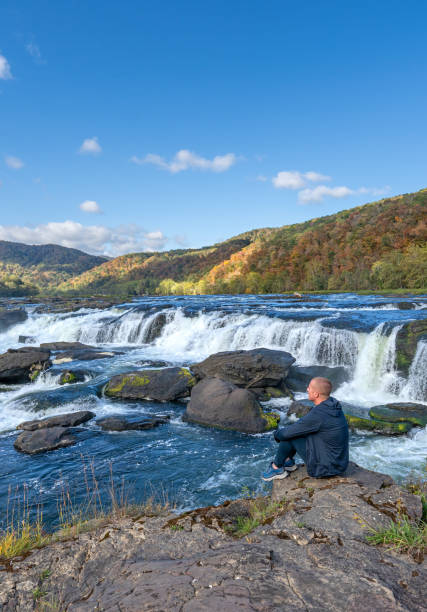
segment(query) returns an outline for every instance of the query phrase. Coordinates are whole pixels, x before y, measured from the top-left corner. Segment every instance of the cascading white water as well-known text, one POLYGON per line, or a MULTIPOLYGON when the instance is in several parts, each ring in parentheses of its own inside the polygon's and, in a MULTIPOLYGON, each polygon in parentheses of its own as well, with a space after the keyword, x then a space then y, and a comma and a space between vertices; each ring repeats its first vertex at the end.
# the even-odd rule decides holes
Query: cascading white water
POLYGON ((402 398, 407 399, 411 399, 421 401, 427 401, 427 342, 419 341, 413 361, 410 367, 408 379, 405 383, 401 391, 402 398))
POLYGON ((25 322, 0 335, 0 349, 17 346, 18 335, 34 336, 34 344, 58 340, 73 341, 78 340, 90 344, 108 344, 142 346, 148 358, 155 357, 174 362, 186 362, 197 361, 219 351, 246 349, 264 347, 288 351, 295 357, 297 365, 313 365, 346 366, 353 374, 353 380, 339 389, 337 395, 343 399, 350 397, 366 402, 395 401, 399 398, 425 401, 427 397, 425 366, 427 355, 426 344, 420 344, 407 381, 399 377, 395 367, 395 340, 400 327, 396 325, 387 336, 387 324, 382 323, 369 333, 365 333, 325 326, 319 321, 284 320, 257 314, 227 313, 218 310, 206 313, 202 311, 189 318, 181 308, 170 308, 154 312, 135 310, 125 312, 114 309, 83 313, 33 315, 25 322), (154 327, 158 335, 153 342, 146 344, 154 327))

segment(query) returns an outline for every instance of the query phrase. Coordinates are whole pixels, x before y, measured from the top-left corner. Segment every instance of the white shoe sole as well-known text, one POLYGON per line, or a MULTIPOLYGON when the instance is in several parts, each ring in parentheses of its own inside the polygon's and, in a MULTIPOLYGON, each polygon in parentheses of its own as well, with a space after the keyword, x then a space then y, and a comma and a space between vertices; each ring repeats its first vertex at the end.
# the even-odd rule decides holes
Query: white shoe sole
POLYGON ((268 478, 262 477, 262 481, 263 480, 267 482, 274 480, 278 480, 286 478, 288 476, 288 472, 287 471, 283 471, 285 472, 279 475, 275 475, 271 477, 268 478))
POLYGON ((293 472, 298 469, 299 466, 295 464, 294 466, 290 467, 285 467, 284 469, 288 472, 293 472))

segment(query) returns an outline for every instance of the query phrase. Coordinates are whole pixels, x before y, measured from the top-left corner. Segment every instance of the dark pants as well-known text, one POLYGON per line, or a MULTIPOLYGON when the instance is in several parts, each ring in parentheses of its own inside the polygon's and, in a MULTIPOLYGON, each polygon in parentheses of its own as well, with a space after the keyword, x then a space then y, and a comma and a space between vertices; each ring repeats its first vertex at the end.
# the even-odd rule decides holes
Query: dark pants
POLYGON ((280 441, 278 449, 274 462, 278 468, 283 466, 287 458, 293 458, 296 453, 303 459, 304 463, 306 462, 306 437, 300 437, 285 441, 280 441))

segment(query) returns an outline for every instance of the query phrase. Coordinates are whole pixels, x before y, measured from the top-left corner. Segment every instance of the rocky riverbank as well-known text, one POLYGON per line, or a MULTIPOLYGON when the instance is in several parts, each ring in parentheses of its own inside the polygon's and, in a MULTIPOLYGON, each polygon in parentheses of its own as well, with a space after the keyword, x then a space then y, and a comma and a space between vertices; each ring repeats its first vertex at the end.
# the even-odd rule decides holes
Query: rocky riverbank
POLYGON ((251 516, 254 500, 243 499, 225 503, 221 506, 198 509, 181 515, 141 516, 130 519, 116 519, 93 531, 63 542, 57 542, 3 566, 0 576, 0 608, 2 612, 56 610, 71 612, 98 611, 208 612, 326 610, 330 612, 355 611, 420 612, 426 610, 427 592, 427 564, 420 552, 412 556, 369 544, 366 539, 371 530, 385 526, 405 514, 415 523, 422 517, 421 498, 395 485, 390 477, 351 464, 346 476, 318 480, 308 477, 303 467, 284 480, 274 482, 272 498, 259 501, 275 505, 271 516, 258 521, 259 525, 244 537, 237 538, 236 524, 251 516))

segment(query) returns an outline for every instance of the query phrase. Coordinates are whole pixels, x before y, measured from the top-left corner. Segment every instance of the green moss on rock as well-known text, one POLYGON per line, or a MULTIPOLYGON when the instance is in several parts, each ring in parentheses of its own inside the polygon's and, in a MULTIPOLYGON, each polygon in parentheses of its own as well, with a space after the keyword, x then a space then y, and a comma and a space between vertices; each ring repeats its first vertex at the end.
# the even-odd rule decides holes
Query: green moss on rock
POLYGON ((396 338, 396 364, 398 368, 403 374, 407 375, 411 364, 417 349, 418 342, 423 336, 427 336, 427 320, 421 320, 411 321, 403 325, 399 331, 396 338))
POLYGON ((354 431, 355 430, 369 431, 383 435, 402 435, 408 432, 413 426, 410 422, 404 422, 394 423, 372 419, 368 419, 346 414, 346 418, 349 428, 354 431))
POLYGON ((180 368, 180 374, 181 376, 185 376, 187 378, 188 384, 191 387, 193 387, 196 383, 197 382, 195 378, 188 369, 184 368, 180 368))
POLYGON ((427 408, 424 404, 408 403, 399 403, 376 406, 370 409, 369 414, 372 418, 381 421, 387 421, 393 423, 409 422, 417 426, 423 427, 427 425, 427 408))
POLYGON ((280 420, 280 415, 274 412, 268 413, 263 412, 265 413, 261 414, 266 422, 266 426, 265 431, 268 431, 277 428, 278 425, 280 420))

